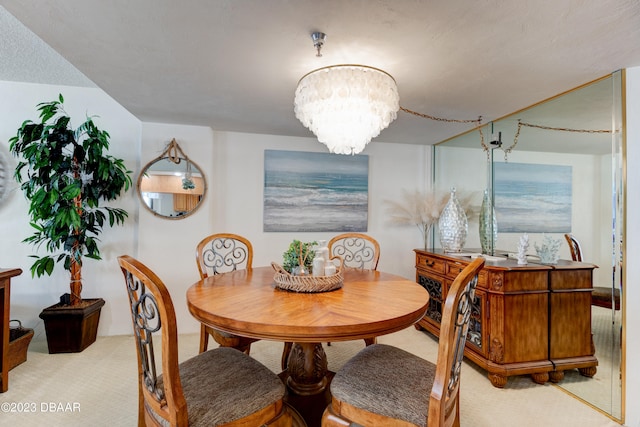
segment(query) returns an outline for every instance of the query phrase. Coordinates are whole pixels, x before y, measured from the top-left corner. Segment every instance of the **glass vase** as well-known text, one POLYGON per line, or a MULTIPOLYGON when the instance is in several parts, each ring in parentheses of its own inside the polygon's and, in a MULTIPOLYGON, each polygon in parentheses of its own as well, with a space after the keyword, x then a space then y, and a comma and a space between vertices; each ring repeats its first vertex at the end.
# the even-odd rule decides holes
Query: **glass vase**
POLYGON ((310 273, 306 266, 302 265, 298 265, 293 268, 291 274, 294 276, 306 276, 310 274, 310 273))
POLYGON ((456 190, 452 187, 450 198, 440 216, 438 223, 441 247, 446 252, 461 252, 465 244, 468 232, 468 222, 467 217, 456 196, 456 190))
POLYGON ((494 248, 497 240, 498 227, 495 212, 487 191, 485 189, 479 217, 479 230, 481 249, 482 253, 493 255, 494 248))
POLYGON ((423 242, 423 246, 424 250, 428 250, 429 236, 429 234, 431 230, 433 224, 431 223, 423 223, 421 227, 423 242))

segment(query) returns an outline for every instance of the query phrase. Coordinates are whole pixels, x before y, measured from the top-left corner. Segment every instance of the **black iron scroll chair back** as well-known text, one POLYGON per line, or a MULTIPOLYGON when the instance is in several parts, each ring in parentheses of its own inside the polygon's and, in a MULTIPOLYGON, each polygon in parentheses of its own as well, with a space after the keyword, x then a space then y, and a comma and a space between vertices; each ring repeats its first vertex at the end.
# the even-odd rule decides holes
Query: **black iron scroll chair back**
POLYGON ((228 233, 220 233, 211 235, 203 239, 198 245, 196 251, 196 258, 198 268, 201 278, 205 278, 211 275, 223 273, 240 269, 252 269, 253 249, 249 240, 239 235, 228 233))
POLYGON ((437 367, 443 364, 448 368, 441 370, 437 368, 433 386, 430 395, 429 417, 434 419, 434 426, 447 425, 459 425, 459 398, 460 376, 469 326, 478 278, 477 274, 484 265, 484 260, 474 262, 461 272, 449 290, 444 308, 442 325, 439 339, 445 342, 438 347, 437 367), (454 343, 453 349, 446 343, 454 343))
MULTIPOLYGON (((329 253, 333 256, 340 256, 343 260, 343 265, 348 268, 352 268, 368 270, 377 270, 380 254, 380 246, 377 240, 370 236, 365 234, 352 232, 354 233, 345 233, 337 235, 330 239, 328 245, 329 253)), ((376 343, 376 338, 374 337, 364 339, 366 346, 376 343)), ((328 345, 332 345, 329 341, 328 345)))
POLYGON ((162 347, 163 342, 177 343, 177 331, 174 308, 169 294, 162 282, 154 273, 132 258, 124 256, 118 259, 125 278, 131 313, 138 360, 139 396, 139 423, 149 416, 149 411, 160 415, 172 425, 180 424, 180 420, 186 419, 186 405, 179 376, 165 375, 162 379, 157 370, 154 343, 154 333, 161 333, 160 347, 162 352, 161 372, 178 372, 178 352, 177 345, 162 347))
MULTIPOLYGON (((242 236, 230 233, 211 234, 199 242, 196 249, 196 262, 201 279, 217 274, 221 274, 241 269, 252 270, 253 248, 249 240, 242 236)), ((199 352, 207 351, 209 336, 212 336, 219 345, 225 347, 232 347, 249 354, 251 344, 258 339, 242 337, 232 334, 201 324, 199 352)))
POLYGON ((279 378, 265 366, 235 349, 223 348, 214 349, 178 363, 178 339, 175 312, 170 295, 162 281, 148 268, 130 256, 120 256, 118 261, 124 275, 130 305, 138 363, 139 413, 138 426, 230 426, 265 425, 276 427, 287 427, 291 425, 291 415, 283 400, 286 391, 279 378), (154 334, 161 338, 157 349, 154 344, 154 334))
POLYGON ((381 425, 431 427, 460 426, 459 396, 461 368, 478 275, 485 262, 483 258, 477 258, 459 273, 449 289, 444 305, 436 364, 393 346, 377 344, 366 347, 344 365, 336 374, 331 384, 332 401, 323 414, 322 427, 342 427, 350 425, 381 425))
POLYGON ((332 256, 340 256, 343 260, 345 267, 372 270, 376 270, 380 255, 380 245, 375 239, 368 235, 360 233, 345 233, 336 236, 331 239, 328 244, 329 251, 332 256))

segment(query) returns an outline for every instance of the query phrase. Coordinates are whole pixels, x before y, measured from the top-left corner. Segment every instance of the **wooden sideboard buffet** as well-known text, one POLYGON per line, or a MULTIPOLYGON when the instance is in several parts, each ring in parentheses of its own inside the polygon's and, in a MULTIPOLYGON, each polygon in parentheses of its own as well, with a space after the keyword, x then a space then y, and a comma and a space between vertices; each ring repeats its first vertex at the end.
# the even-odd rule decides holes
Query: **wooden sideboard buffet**
MULTIPOLYGON (((597 361, 592 339, 590 294, 592 289, 593 264, 561 260, 555 266, 531 263, 522 266, 505 255, 504 260, 494 261, 488 260, 479 274, 475 300, 465 350, 465 357, 488 371, 489 380, 496 387, 504 387, 509 376, 530 374, 535 382, 542 384, 549 380, 557 382, 563 379, 565 370, 578 368, 582 375, 592 377, 596 372, 597 361)), ((471 257, 442 252, 438 250, 428 251, 416 249, 416 281, 430 293, 429 307, 425 317, 416 325, 438 336, 443 303, 449 287, 459 272, 471 261, 471 257)))
POLYGON ((9 362, 8 358, 9 344, 10 297, 10 282, 12 277, 20 275, 23 271, 17 268, 15 269, 0 269, 0 357, 0 392, 6 392, 8 389, 8 380, 9 362))

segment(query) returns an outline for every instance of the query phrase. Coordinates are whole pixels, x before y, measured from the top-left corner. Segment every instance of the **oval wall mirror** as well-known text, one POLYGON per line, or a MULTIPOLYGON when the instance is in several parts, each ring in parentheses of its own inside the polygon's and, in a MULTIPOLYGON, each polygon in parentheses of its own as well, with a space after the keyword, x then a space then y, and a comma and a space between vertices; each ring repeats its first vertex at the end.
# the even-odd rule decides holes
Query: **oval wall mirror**
POLYGON ((138 193, 144 205, 150 212, 159 217, 172 220, 185 218, 195 212, 201 205, 206 193, 206 181, 201 168, 186 156, 174 138, 164 152, 158 157, 150 162, 142 169, 137 182, 138 193))

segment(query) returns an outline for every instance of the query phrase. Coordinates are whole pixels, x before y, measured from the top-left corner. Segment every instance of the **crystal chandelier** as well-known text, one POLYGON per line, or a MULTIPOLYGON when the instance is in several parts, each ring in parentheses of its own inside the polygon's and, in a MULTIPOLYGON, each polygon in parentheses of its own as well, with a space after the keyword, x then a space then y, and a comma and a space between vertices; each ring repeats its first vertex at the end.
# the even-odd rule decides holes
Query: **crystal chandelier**
POLYGON ((359 154, 371 140, 396 119, 399 108, 399 97, 396 83, 392 76, 381 70, 367 66, 355 65, 335 65, 314 70, 301 78, 295 91, 294 106, 295 116, 314 133, 320 142, 326 145, 331 153, 344 154, 359 154))

